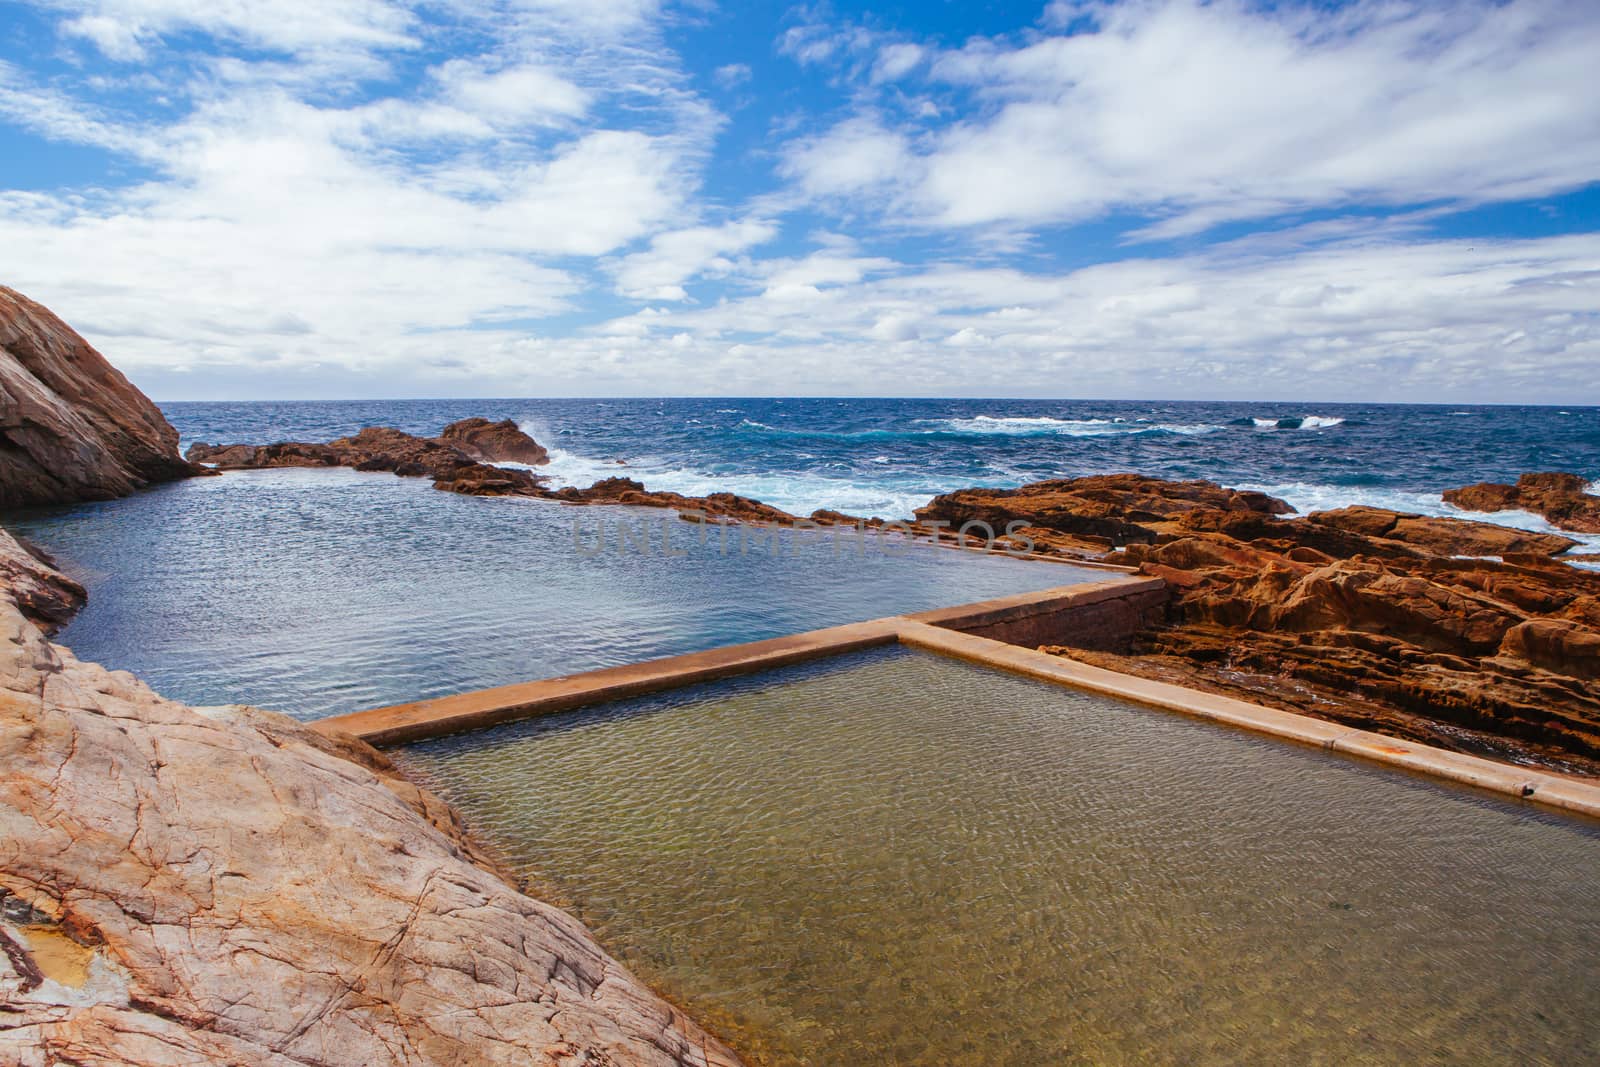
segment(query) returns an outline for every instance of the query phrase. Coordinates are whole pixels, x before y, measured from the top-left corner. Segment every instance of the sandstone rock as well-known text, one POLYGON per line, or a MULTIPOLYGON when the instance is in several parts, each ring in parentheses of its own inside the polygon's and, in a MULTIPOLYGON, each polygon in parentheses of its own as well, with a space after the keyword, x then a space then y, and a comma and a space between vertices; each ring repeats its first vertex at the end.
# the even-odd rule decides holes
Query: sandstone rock
POLYGON ((384 757, 350 737, 329 738, 279 715, 247 709, 199 711, 161 698, 127 674, 103 670, 53 645, 0 593, 0 1062, 11 1064, 457 1065, 734 1065, 734 1055, 627 973, 573 918, 509 886, 440 800, 397 777, 384 757))
MULTIPOLYGON (((1570 538, 1370 508, 1349 508, 1286 519, 1284 503, 1202 482, 1167 483, 1131 475, 1038 482, 1015 490, 965 490, 940 497, 918 512, 919 519, 982 520, 998 531, 1020 519, 1035 542, 1049 550, 1082 555, 1098 537, 1115 539, 1125 547, 1097 557, 1164 579, 1173 594, 1166 621, 1137 635, 1132 656, 1058 649, 1118 669, 1234 692, 1307 713, 1457 748, 1600 774, 1600 575, 1551 559, 1575 544, 1570 538)), ((1568 479, 1538 483, 1553 491, 1572 488, 1568 479)))
POLYGON ((486 463, 512 462, 533 465, 542 465, 550 462, 547 450, 524 432, 510 419, 494 422, 477 416, 446 425, 438 440, 453 445, 475 460, 486 463))
POLYGON ((1529 511, 1540 515, 1559 528, 1576 532, 1600 533, 1600 497, 1587 493, 1587 482, 1578 475, 1562 472, 1524 473, 1514 486, 1497 483, 1481 483, 1446 491, 1443 495, 1447 502, 1468 511, 1491 512, 1515 509, 1529 511))
POLYGON ((1234 490, 1206 481, 1170 482, 1133 473, 1036 482, 1016 489, 966 489, 937 497, 915 512, 919 522, 944 521, 954 530, 969 522, 982 522, 998 533, 1014 520, 1034 528, 1106 547, 1153 542, 1163 527, 1194 511, 1240 512, 1264 517, 1289 513, 1293 510, 1286 502, 1258 493, 1234 490))
POLYGON ((713 493, 703 497, 692 497, 672 492, 648 490, 640 481, 623 477, 611 477, 597 482, 586 489, 567 487, 542 493, 546 497, 574 504, 617 505, 672 508, 708 518, 742 522, 789 524, 798 521, 795 516, 759 501, 726 492, 713 493))
POLYGON ((177 455, 178 436, 156 407, 85 340, 45 307, 0 285, 0 507, 118 498, 150 484, 189 476, 192 468, 177 455))
POLYGON ((1356 506, 1336 510, 1311 513, 1306 520, 1319 524, 1335 526, 1371 537, 1402 541, 1440 554, 1470 556, 1504 556, 1508 554, 1559 554, 1578 545, 1579 541, 1554 534, 1527 532, 1487 523, 1448 518, 1430 517, 1369 507, 1356 506))

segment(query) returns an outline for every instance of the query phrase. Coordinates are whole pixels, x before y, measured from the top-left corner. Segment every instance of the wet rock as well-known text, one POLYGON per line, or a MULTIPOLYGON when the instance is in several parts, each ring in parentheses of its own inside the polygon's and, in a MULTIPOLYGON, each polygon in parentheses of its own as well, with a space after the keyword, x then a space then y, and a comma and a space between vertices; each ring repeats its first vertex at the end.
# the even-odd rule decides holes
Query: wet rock
POLYGON ((1508 510, 1524 510, 1540 515, 1559 528, 1575 532, 1600 533, 1600 497, 1587 493, 1588 483, 1578 475, 1562 472, 1524 473, 1513 486, 1500 483, 1480 483, 1446 491, 1443 495, 1447 502, 1468 511, 1493 512, 1508 510))
POLYGON ((1194 511, 1236 512, 1264 517, 1291 513, 1293 509, 1283 501, 1258 493, 1229 489, 1208 481, 1173 482, 1132 473, 1035 482, 1017 489, 966 489, 937 497, 915 512, 919 523, 942 521, 955 530, 967 523, 982 523, 999 533, 1013 520, 1040 531, 1048 542, 1051 532, 1096 547, 1155 542, 1162 526, 1194 511))
POLYGON ((1553 559, 1575 543, 1568 538, 1372 508, 1349 508, 1290 518, 1278 502, 1204 483, 1169 483, 1125 475, 1038 483, 1011 491, 967 490, 936 499, 919 517, 980 518, 1001 530, 1011 519, 1027 520, 1038 544, 1079 554, 1086 534, 1110 528, 1127 547, 1098 557, 1165 579, 1172 594, 1166 619, 1136 636, 1131 656, 1067 649, 1056 651, 1134 673, 1242 694, 1278 706, 1448 747, 1600 774, 1600 576, 1553 559))
POLYGON ((86 341, 51 311, 13 290, 0 285, 0 507, 112 499, 152 484, 191 476, 193 470, 178 454, 178 435, 152 403, 86 341))
POLYGON ((446 426, 437 440, 456 447, 473 459, 492 464, 511 462, 533 465, 545 465, 550 461, 547 450, 526 433, 511 419, 493 422, 478 416, 457 421, 446 426))
POLYGON ((650 491, 639 481, 623 477, 611 477, 597 482, 586 489, 568 487, 543 493, 546 497, 574 504, 609 505, 672 508, 685 513, 687 517, 700 517, 738 522, 791 524, 798 521, 795 516, 759 501, 726 492, 713 493, 702 497, 693 497, 667 491, 650 491))
POLYGON ((1307 517, 1310 522, 1337 527, 1371 537, 1401 541, 1439 554, 1470 556, 1505 556, 1509 554, 1557 555, 1579 545, 1578 541, 1555 534, 1527 532, 1487 523, 1450 518, 1431 517, 1370 507, 1356 506, 1336 510, 1313 513, 1307 517))
POLYGON ((67 623, 86 603, 88 594, 82 585, 57 569, 54 560, 33 545, 0 528, 0 586, 25 618, 46 633, 52 633, 67 623))

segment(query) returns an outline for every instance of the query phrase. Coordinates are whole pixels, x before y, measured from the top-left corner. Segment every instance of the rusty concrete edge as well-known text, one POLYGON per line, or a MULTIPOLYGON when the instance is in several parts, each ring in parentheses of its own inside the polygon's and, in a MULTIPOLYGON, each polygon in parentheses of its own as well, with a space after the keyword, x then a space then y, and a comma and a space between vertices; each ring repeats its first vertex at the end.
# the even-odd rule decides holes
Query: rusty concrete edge
POLYGON ((1560 811, 1600 819, 1600 784, 1463 754, 1236 699, 1108 670, 1043 652, 908 619, 900 627, 898 639, 905 646, 1076 689, 1110 695, 1149 707, 1170 711, 1482 789, 1560 811))
POLYGON ((381 748, 432 738, 895 644, 945 656, 1071 688, 1090 691, 1471 786, 1568 813, 1600 818, 1600 784, 1440 749, 1241 700, 1129 675, 968 633, 960 628, 1082 607, 1164 589, 1161 579, 1121 577, 912 614, 895 616, 682 655, 330 717, 308 724, 321 732, 350 734, 381 748))

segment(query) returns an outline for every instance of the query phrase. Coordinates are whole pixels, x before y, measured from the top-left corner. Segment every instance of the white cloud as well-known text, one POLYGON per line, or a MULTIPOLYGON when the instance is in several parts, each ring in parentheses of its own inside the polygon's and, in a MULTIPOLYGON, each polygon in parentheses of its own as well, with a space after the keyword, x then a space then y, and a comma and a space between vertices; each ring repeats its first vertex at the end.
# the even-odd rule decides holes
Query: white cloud
POLYGON ((881 188, 894 183, 917 166, 909 140, 904 134, 887 128, 875 115, 864 115, 842 122, 820 137, 802 141, 789 147, 781 171, 798 181, 808 195, 824 198, 846 196, 881 188))
POLYGON ((922 63, 927 51, 923 47, 912 43, 901 42, 885 46, 879 52, 872 74, 874 81, 895 81, 905 76, 922 63))
POLYGON ((751 219, 714 226, 693 227, 660 233, 653 237, 648 250, 629 255, 621 261, 616 272, 618 290, 624 294, 647 299, 684 300, 687 296, 682 284, 699 276, 724 276, 736 266, 730 257, 771 240, 778 232, 777 226, 769 220, 751 219))
POLYGON ((718 67, 713 72, 713 80, 723 89, 730 90, 738 87, 750 81, 753 75, 753 71, 749 65, 742 63, 734 63, 718 67))
POLYGON ((435 73, 449 99, 465 112, 504 124, 512 124, 551 117, 576 118, 583 115, 590 103, 590 95, 573 83, 543 66, 526 64, 507 67, 490 72, 470 61, 455 60, 443 64, 435 73))
POLYGON ((688 332, 702 360, 725 361, 734 339, 760 357, 727 385, 729 392, 816 388, 817 382, 783 375, 796 351, 820 356, 833 371, 824 392, 882 392, 884 382, 924 395, 1073 395, 1077 396, 1371 399, 1375 388, 1385 399, 1423 403, 1505 398, 1573 402, 1572 384, 1592 378, 1587 368, 1600 360, 1600 234, 1521 241, 1400 241, 1361 237, 1289 255, 1261 256, 1248 241, 1179 259, 1122 261, 1055 275, 950 265, 922 269, 878 262, 868 270, 753 273, 751 295, 709 307, 631 318, 638 344, 688 332), (953 354, 981 349, 981 359, 953 354))
POLYGON ((685 216, 713 126, 649 24, 654 4, 530 3, 473 6, 449 33, 478 47, 409 81, 380 84, 349 104, 351 71, 370 71, 361 55, 416 43, 408 34, 425 32, 404 9, 354 0, 277 6, 105 0, 71 5, 70 33, 88 34, 102 50, 163 47, 162 34, 191 30, 222 35, 246 46, 193 51, 188 80, 117 89, 123 112, 108 113, 84 83, 38 84, 16 67, 0 63, 0 114, 54 140, 90 144, 137 158, 153 175, 121 188, 0 194, 0 276, 57 308, 135 375, 195 368, 236 381, 270 367, 278 377, 384 371, 384 382, 444 372, 455 363, 506 359, 526 333, 502 325, 571 312, 590 282, 583 260, 612 255, 685 216), (636 125, 619 128, 591 117, 592 108, 621 100, 636 125), (129 29, 120 39, 97 21, 108 17, 129 29), (263 58, 251 49, 280 47, 293 55, 263 58))
POLYGON ((414 43, 411 33, 416 19, 406 6, 381 0, 276 0, 272 3, 254 3, 247 0, 47 0, 39 5, 66 11, 76 16, 62 23, 63 32, 91 40, 109 59, 134 60, 143 57, 143 41, 192 30, 229 38, 260 47, 290 52, 302 49, 339 46, 406 47, 414 43))
POLYGON ((1162 216, 1143 236, 1162 237, 1194 233, 1221 222, 1352 203, 1398 205, 1443 200, 1471 202, 1544 196, 1580 187, 1600 175, 1600 95, 1574 90, 1592 79, 1593 56, 1600 55, 1600 7, 1544 0, 1450 5, 1362 4, 1338 14, 1293 6, 1268 10, 1239 2, 1164 1, 1076 7, 1099 20, 1098 31, 1042 37, 1019 47, 983 40, 933 58, 932 80, 974 95, 979 108, 960 121, 917 139, 908 127, 886 125, 877 111, 845 121, 822 139, 802 142, 789 155, 791 175, 811 195, 828 195, 876 183, 892 183, 902 217, 924 224, 951 226, 1074 222, 1123 208, 1162 216))

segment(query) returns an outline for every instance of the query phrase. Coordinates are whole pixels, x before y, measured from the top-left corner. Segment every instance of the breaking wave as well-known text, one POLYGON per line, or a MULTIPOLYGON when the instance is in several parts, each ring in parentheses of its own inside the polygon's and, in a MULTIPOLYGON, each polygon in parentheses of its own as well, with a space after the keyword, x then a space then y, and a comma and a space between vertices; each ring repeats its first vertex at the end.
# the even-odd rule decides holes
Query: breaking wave
POLYGON ((1270 431, 1286 429, 1325 429, 1343 425, 1347 421, 1344 417, 1316 415, 1283 417, 1253 417, 1249 419, 1234 420, 1236 425, 1252 425, 1259 430, 1270 431))

